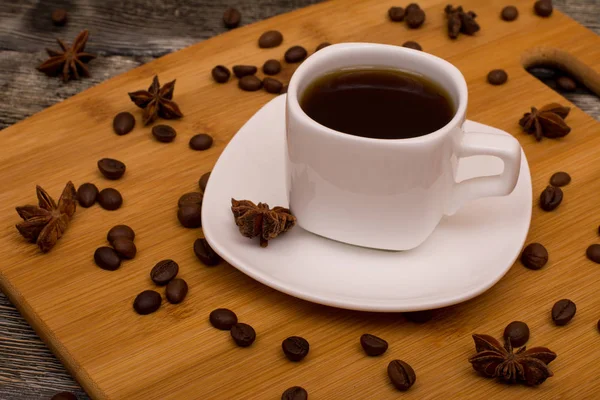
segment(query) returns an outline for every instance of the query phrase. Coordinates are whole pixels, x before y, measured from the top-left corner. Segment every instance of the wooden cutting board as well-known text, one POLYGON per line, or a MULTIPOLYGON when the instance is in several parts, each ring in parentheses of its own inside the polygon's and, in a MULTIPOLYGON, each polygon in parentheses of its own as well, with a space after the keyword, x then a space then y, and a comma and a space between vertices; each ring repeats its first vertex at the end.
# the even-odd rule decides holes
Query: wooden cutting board
MULTIPOLYGON (((568 69, 600 94, 600 38, 557 11, 547 20, 534 15, 530 0, 512 1, 521 10, 518 20, 507 24, 498 17, 506 1, 466 1, 461 5, 476 12, 483 30, 475 36, 450 40, 446 34, 442 0, 420 1, 428 16, 423 28, 414 31, 388 20, 386 13, 396 0, 344 0, 327 2, 248 26, 174 53, 96 86, 3 131, 0 135, 0 287, 93 398, 100 399, 277 399, 289 386, 302 385, 313 399, 430 399, 449 398, 504 399, 512 396, 525 399, 591 398, 600 395, 600 382, 597 378, 600 335, 595 326, 600 316, 600 266, 585 259, 586 246, 598 241, 600 177, 600 123, 576 108, 567 119, 573 133, 563 139, 537 141, 522 133, 516 121, 531 107, 565 100, 526 72, 523 65, 550 60, 568 69), (214 65, 261 64, 269 58, 281 59, 286 48, 298 44, 312 50, 321 42, 365 41, 399 45, 408 40, 417 40, 426 51, 452 62, 465 74, 470 92, 469 118, 506 130, 521 141, 531 166, 535 200, 556 170, 568 171, 573 177, 562 204, 555 212, 543 213, 535 203, 529 240, 546 244, 551 260, 542 271, 530 271, 518 262, 496 286, 471 301, 435 312, 432 321, 421 325, 409 322, 401 315, 354 312, 316 305, 284 295, 256 282, 227 264, 207 269, 193 255, 192 244, 202 231, 183 229, 176 220, 176 202, 181 193, 196 190, 198 177, 210 170, 234 133, 273 95, 239 91, 235 81, 217 86, 209 76, 214 65), (529 344, 547 346, 559 354, 551 366, 556 375, 536 389, 503 385, 477 376, 466 359, 474 353, 471 333, 486 333, 500 338, 505 325, 513 320, 525 320, 533 331, 529 344), (78 185, 87 181, 121 190, 125 200, 123 207, 111 213, 96 206, 78 210, 66 234, 49 254, 42 254, 18 235, 14 225, 20 221, 13 207, 35 202, 35 184, 40 184, 56 197, 69 179, 78 185), (130 102, 126 92, 147 88, 156 73, 163 83, 176 78, 175 98, 186 117, 171 123, 179 133, 174 143, 162 145, 151 138, 150 128, 141 126, 141 111, 130 102), (132 311, 132 301, 141 290, 154 289, 148 273, 157 260, 172 258, 180 264, 180 275, 190 284, 190 293, 182 305, 164 304, 156 314, 141 317, 132 311), (104 244, 109 227, 122 223, 131 225, 137 233, 138 256, 113 273, 94 266, 93 251, 104 244), (211 309, 229 307, 256 329, 259 338, 251 348, 236 348, 228 333, 213 329, 207 321, 211 309), (408 393, 399 394, 389 383, 385 369, 391 359, 404 359, 416 369, 417 381, 408 393), (284 359, 280 347, 282 339, 297 334, 311 341, 310 355, 297 365, 284 359), (555 327, 550 319, 550 307, 562 297, 576 301, 579 312, 569 326, 555 327), (367 358, 359 347, 359 335, 368 332, 388 339, 391 348, 380 358, 367 358), (114 157, 127 163, 127 175, 117 182, 106 181, 95 168, 98 158, 114 157), (139 123, 131 134, 120 137, 111 132, 112 117, 120 111, 133 111, 139 123), (280 29, 286 37, 282 46, 267 50, 257 48, 259 34, 270 29, 280 29), (189 150, 188 138, 201 131, 213 134, 216 145, 203 153, 189 150), (495 88, 484 81, 489 70, 503 67, 509 74, 508 84, 495 88)), ((286 64, 281 76, 287 83, 294 67, 286 64)), ((92 74, 102 74, 91 62, 92 74)))

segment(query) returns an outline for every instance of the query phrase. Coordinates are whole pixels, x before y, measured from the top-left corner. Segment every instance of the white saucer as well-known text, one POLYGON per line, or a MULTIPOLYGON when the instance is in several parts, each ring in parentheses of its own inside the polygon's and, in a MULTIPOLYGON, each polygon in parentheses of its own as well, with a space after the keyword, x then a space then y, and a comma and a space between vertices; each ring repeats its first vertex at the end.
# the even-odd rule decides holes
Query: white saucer
MULTIPOLYGON (((532 190, 530 173, 526 157, 522 155, 521 174, 515 189, 510 196, 475 200, 453 216, 444 218, 433 234, 418 248, 404 252, 393 252, 358 247, 333 241, 310 233, 297 226, 285 234, 269 242, 268 248, 260 248, 257 238, 251 240, 240 235, 230 210, 231 198, 265 202, 272 206, 288 206, 285 183, 284 147, 285 143, 285 94, 270 101, 243 126, 223 152, 211 174, 203 202, 203 231, 212 248, 232 265, 249 276, 275 289, 312 302, 349 309, 385 312, 413 311, 443 307, 473 298, 493 286, 510 268, 518 256, 527 235, 531 216, 532 190)), ((501 160, 487 156, 478 156, 460 160, 458 175, 460 180, 483 174, 492 175, 500 173, 503 167, 501 160)), ((497 129, 468 120, 464 125, 467 131, 506 133, 497 129)))

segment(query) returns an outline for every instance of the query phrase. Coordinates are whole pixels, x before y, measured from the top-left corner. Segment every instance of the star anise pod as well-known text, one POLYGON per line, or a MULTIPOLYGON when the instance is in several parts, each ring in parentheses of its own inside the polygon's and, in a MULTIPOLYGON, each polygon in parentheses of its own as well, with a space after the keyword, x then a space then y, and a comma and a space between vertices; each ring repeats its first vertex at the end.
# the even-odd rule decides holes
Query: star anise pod
POLYGON ((480 27, 474 19, 478 16, 472 11, 464 12, 462 5, 455 8, 451 5, 447 5, 444 10, 448 20, 447 26, 448 30, 448 34, 450 38, 454 39, 458 37, 459 33, 463 33, 468 35, 472 35, 479 31, 480 27))
POLYGON ((544 347, 535 347, 527 350, 525 346, 514 352, 509 338, 504 347, 495 339, 488 335, 473 334, 473 338, 475 343, 477 354, 469 359, 469 361, 475 370, 490 378, 497 378, 509 383, 523 383, 530 386, 535 386, 541 384, 549 377, 554 376, 547 365, 556 358, 557 354, 544 347))
POLYGON ((231 209, 233 213, 235 221, 242 235, 249 238, 260 237, 260 243, 261 247, 267 247, 268 241, 289 230, 296 224, 296 217, 292 215, 289 209, 280 207, 269 208, 268 204, 264 203, 255 204, 251 201, 247 200, 239 200, 232 199, 232 205, 231 209))
POLYGON ((70 49, 62 40, 57 39, 58 44, 61 48, 62 52, 49 49, 46 50, 50 58, 37 67, 38 70, 49 76, 57 76, 62 73, 63 82, 67 82, 70 78, 79 79, 80 76, 88 77, 90 75, 86 64, 97 56, 84 52, 85 47, 89 34, 87 30, 83 30, 78 35, 70 49))
POLYGON ((143 116, 143 122, 146 125, 152 122, 159 116, 165 119, 175 119, 183 117, 183 115, 177 104, 172 100, 175 83, 175 79, 161 87, 159 83, 158 76, 154 76, 151 86, 147 89, 129 93, 131 100, 139 107, 144 109, 143 116))
POLYGON ((572 130, 564 121, 570 112, 570 108, 562 106, 556 103, 550 103, 538 109, 532 107, 530 113, 525 113, 519 122, 524 131, 528 133, 534 133, 537 141, 541 140, 543 136, 550 138, 558 138, 566 136, 572 130))
POLYGON ((57 206, 53 198, 41 187, 37 185, 36 190, 38 201, 38 206, 28 205, 16 208, 19 215, 24 221, 16 225, 16 227, 23 237, 32 243, 36 243, 42 252, 47 252, 55 245, 67 228, 71 218, 76 210, 76 192, 72 182, 68 182, 62 193, 57 206))

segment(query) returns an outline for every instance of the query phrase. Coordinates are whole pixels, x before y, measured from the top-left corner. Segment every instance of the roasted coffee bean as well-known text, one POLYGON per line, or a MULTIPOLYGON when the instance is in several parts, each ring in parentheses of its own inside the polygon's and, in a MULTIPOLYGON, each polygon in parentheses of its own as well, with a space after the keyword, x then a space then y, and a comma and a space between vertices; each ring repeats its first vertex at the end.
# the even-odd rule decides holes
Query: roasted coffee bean
POLYGON ((120 266, 121 260, 119 256, 115 250, 111 247, 103 246, 95 250, 94 256, 94 260, 97 266, 103 269, 111 271, 117 270, 120 266))
POLYGON ((95 184, 89 183, 84 183, 78 188, 77 193, 77 198, 80 205, 85 208, 91 207, 96 201, 98 194, 98 189, 95 184))
POLYGON ((199 187, 202 192, 205 192, 210 176, 211 172, 210 171, 204 174, 203 174, 199 180, 199 187))
POLYGON ((98 197, 97 195, 97 200, 101 207, 107 210, 116 210, 121 207, 122 203, 123 203, 123 199, 121 195, 116 189, 112 188, 106 188, 99 192, 98 197))
POLYGON ((409 389, 414 383, 416 379, 415 373, 412 367, 408 364, 403 361, 399 360, 394 360, 389 363, 387 371, 391 382, 397 389, 401 391, 405 391, 409 389))
POLYGON ((112 180, 116 180, 121 178, 124 174, 126 170, 126 165, 122 162, 118 160, 109 158, 103 158, 97 162, 98 168, 102 175, 108 179, 112 180))
POLYGON ((175 138, 177 133, 175 129, 170 126, 166 125, 157 125, 152 128, 152 133, 154 137, 157 141, 165 143, 172 142, 175 138))
POLYGON ((536 67, 531 67, 527 68, 527 71, 539 79, 544 80, 552 79, 556 77, 557 71, 551 68, 542 67, 534 66, 536 67))
POLYGON ((507 6, 502 9, 501 16, 501 18, 505 21, 514 21, 518 16, 518 9, 514 6, 507 6))
POLYGON ((563 199, 563 193, 561 189, 557 187, 551 186, 547 186, 545 190, 541 193, 540 198, 540 207, 545 211, 551 211, 557 208, 561 203, 563 199))
POLYGON ((298 386, 294 386, 289 388, 284 391, 281 397, 281 400, 308 400, 308 392, 303 388, 298 386))
POLYGON ((137 249, 133 241, 124 237, 120 237, 112 241, 112 245, 114 249, 120 257, 127 259, 133 259, 137 253, 137 249))
POLYGON ((402 22, 404 19, 405 15, 405 11, 403 7, 391 7, 388 11, 388 16, 391 21, 396 22, 402 22))
POLYGON ((50 399, 53 400, 77 400, 77 396, 75 394, 68 392, 61 392, 56 394, 50 399))
POLYGON ((587 258, 592 261, 596 263, 600 264, 600 244, 592 244, 587 248, 586 253, 587 258))
POLYGON ((403 313, 404 317, 408 320, 412 322, 419 323, 423 323, 427 322, 432 319, 434 313, 430 310, 421 310, 423 311, 407 312, 403 313))
POLYGON ((212 69, 211 74, 214 80, 218 83, 225 83, 230 79, 231 73, 228 68, 222 65, 217 65, 219 66, 216 66, 212 69))
POLYGON ((138 294, 133 303, 133 307, 136 312, 141 315, 146 315, 154 312, 158 310, 162 302, 160 294, 155 291, 151 290, 146 290, 138 294))
POLYGON ((173 304, 178 304, 182 302, 186 296, 188 292, 188 285, 183 279, 177 278, 169 282, 166 287, 165 293, 168 301, 173 304))
POLYGON ((243 323, 238 323, 233 325, 230 330, 231 336, 235 342, 239 347, 248 347, 254 342, 256 338, 256 334, 254 329, 250 325, 243 323))
POLYGON ((238 82, 238 87, 243 90, 246 91, 258 91, 262 86, 262 82, 259 78, 254 75, 249 75, 242 77, 238 82))
POLYGON ((524 266, 530 269, 534 270, 538 270, 545 266, 548 261, 549 256, 547 250, 542 244, 538 243, 531 243, 525 247, 521 255, 521 261, 524 266))
POLYGON ((135 239, 135 233, 132 228, 126 225, 117 225, 110 229, 107 235, 107 239, 109 243, 114 242, 117 238, 121 238, 128 239, 132 241, 135 239))
POLYGON ((62 9, 57 9, 52 12, 51 17, 52 23, 56 26, 63 26, 67 23, 68 19, 68 14, 66 10, 62 9))
POLYGON ((236 65, 232 67, 232 69, 234 74, 237 78, 241 78, 245 76, 252 75, 256 74, 257 70, 257 66, 247 65, 236 65))
POLYGON ((286 51, 284 57, 286 62, 289 63, 298 63, 302 61, 307 57, 307 53, 306 49, 301 46, 293 46, 286 51))
POLYGON ((327 42, 323 42, 319 44, 316 48, 315 52, 316 52, 322 49, 331 45, 331 43, 327 42))
POLYGON ((170 259, 159 261, 155 266, 154 266, 150 273, 151 280, 157 285, 162 286, 166 285, 177 276, 179 269, 178 264, 174 261, 170 259))
POLYGON ((278 80, 273 78, 267 77, 263 79, 263 85, 265 90, 269 93, 276 94, 280 94, 281 91, 283 87, 283 84, 278 80))
POLYGON ((556 81, 558 88, 563 91, 568 92, 572 92, 576 90, 577 86, 576 82, 574 80, 567 76, 560 76, 556 81))
POLYGON ((562 299, 555 303, 551 311, 552 319, 557 326, 563 326, 570 322, 575 315, 576 311, 576 307, 575 303, 570 300, 566 299, 562 299))
POLYGON ((238 320, 236 314, 232 311, 228 309, 223 308, 219 308, 212 311, 209 316, 209 320, 212 325, 216 328, 220 330, 230 330, 233 325, 237 324, 238 320))
POLYGON ((503 336, 506 343, 510 338, 510 342, 513 347, 520 347, 524 345, 528 341, 530 334, 529 328, 526 323, 519 321, 513 321, 507 325, 504 331, 503 336))
POLYGON ((565 172, 555 172, 550 179, 550 183, 552 186, 559 187, 565 186, 569 184, 571 180, 571 178, 569 174, 565 172))
POLYGON ((189 147, 194 150, 201 151, 209 149, 213 145, 213 140, 212 136, 202 133, 204 134, 197 134, 192 137, 189 142, 189 147))
POLYGON ((224 12, 223 17, 224 26, 230 29, 236 28, 240 24, 241 20, 241 14, 237 9, 233 8, 229 8, 224 12))
POLYGON ((265 62, 262 68, 263 73, 267 75, 274 75, 278 74, 281 70, 281 64, 278 60, 272 59, 270 59, 265 62))
POLYGON ((537 15, 543 17, 548 17, 552 14, 553 10, 553 6, 551 0, 539 0, 535 2, 534 6, 534 10, 537 15))
POLYGON ((189 228, 197 228, 201 227, 202 223, 201 215, 202 213, 202 209, 201 205, 186 204, 178 208, 177 217, 182 226, 189 228))
POLYGON ((409 11, 407 6, 405 18, 408 27, 412 29, 416 29, 422 26, 426 19, 425 12, 419 8, 415 8, 409 11))
POLYGON ((422 51, 422 48, 420 44, 414 41, 408 41, 404 43, 403 42, 402 46, 408 48, 416 50, 422 51))
POLYGON ((118 135, 123 135, 127 134, 131 132, 135 126, 135 117, 131 113, 127 112, 121 112, 114 117, 113 122, 113 128, 114 132, 118 135))
POLYGON ((203 197, 202 193, 198 192, 191 192, 183 195, 179 198, 178 203, 178 207, 181 207, 185 205, 197 205, 201 206, 203 197))
POLYGON ((308 354, 310 349, 309 342, 305 339, 301 337, 296 336, 292 336, 285 339, 282 343, 282 348, 283 352, 287 358, 291 361, 298 362, 305 358, 308 354))
POLYGON ((505 83, 507 81, 508 77, 507 73, 504 70, 500 69, 494 69, 488 73, 487 78, 488 83, 492 84, 493 85, 501 85, 505 83))
POLYGON ((198 238, 194 243, 194 252, 197 257, 201 262, 207 266, 213 266, 217 265, 221 262, 221 258, 210 246, 207 241, 203 238, 198 238))
POLYGON ((273 48, 278 46, 282 43, 283 39, 283 35, 279 31, 275 30, 272 30, 265 32, 259 37, 258 44, 260 48, 273 48))
POLYGON ((360 339, 360 343, 363 349, 368 356, 377 356, 381 355, 387 351, 388 347, 388 342, 376 336, 369 334, 363 334, 360 339))
POLYGON ((406 13, 421 9, 420 8, 420 6, 418 4, 414 3, 410 3, 405 9, 405 13, 406 13))

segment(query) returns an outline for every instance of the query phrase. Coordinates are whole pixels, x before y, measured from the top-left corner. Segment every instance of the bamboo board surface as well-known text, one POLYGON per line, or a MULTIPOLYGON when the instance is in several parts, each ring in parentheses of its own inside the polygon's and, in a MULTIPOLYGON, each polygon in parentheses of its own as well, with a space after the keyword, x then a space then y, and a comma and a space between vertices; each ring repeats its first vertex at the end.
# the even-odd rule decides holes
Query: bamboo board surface
MULTIPOLYGON (((419 31, 389 22, 385 14, 394 1, 342 0, 320 4, 245 27, 169 55, 95 87, 4 130, 0 136, 0 238, 0 286, 94 399, 277 399, 288 386, 301 385, 309 391, 311 399, 464 398, 592 398, 600 393, 600 382, 595 377, 600 336, 595 327, 600 315, 596 294, 600 281, 600 268, 585 258, 586 246, 599 241, 596 197, 600 189, 600 124, 576 108, 566 120, 573 130, 564 140, 545 140, 539 143, 521 132, 517 120, 529 107, 566 101, 527 73, 522 66, 541 60, 558 62, 600 94, 600 38, 557 11, 547 20, 533 15, 531 1, 515 1, 521 16, 509 24, 498 19, 503 1, 465 1, 461 5, 476 12, 482 31, 473 37, 461 36, 454 42, 445 36, 444 1, 421 1, 428 19, 419 31), (470 89, 468 118, 506 130, 519 139, 530 162, 535 200, 554 171, 565 170, 573 177, 560 208, 545 214, 534 204, 529 241, 539 241, 549 249, 550 261, 542 271, 529 271, 518 263, 495 287, 471 301, 435 312, 433 320, 423 325, 408 322, 400 314, 374 314, 334 309, 298 300, 258 284, 229 265, 206 269, 193 255, 192 243, 202 232, 181 228, 175 218, 177 197, 196 188, 199 175, 210 170, 231 137, 273 95, 241 92, 233 81, 223 87, 212 82, 210 71, 214 65, 261 64, 269 58, 281 59, 286 48, 299 43, 312 51, 319 42, 364 41, 399 45, 408 40, 417 40, 425 50, 455 64, 464 74, 470 89), (505 386, 477 376, 466 359, 474 353, 471 333, 487 333, 500 338, 504 325, 513 320, 525 320, 533 332, 529 344, 548 346, 559 355, 551 365, 555 375, 537 389, 505 386), (89 180, 101 187, 117 187, 126 199, 122 209, 111 213, 100 208, 79 209, 64 237, 50 254, 43 255, 19 236, 13 226, 19 221, 13 207, 33 202, 37 183, 57 197, 68 179, 78 185, 89 180), (176 78, 175 98, 186 117, 172 123, 179 133, 175 143, 162 144, 151 139, 150 128, 140 125, 141 113, 130 101, 126 92, 146 88, 156 73, 163 83, 176 78), (154 288, 148 277, 152 265, 168 257, 180 263, 180 276, 190 284, 190 293, 182 305, 164 304, 156 314, 142 317, 133 313, 131 303, 138 292, 154 288), (107 229, 122 222, 135 228, 138 255, 115 272, 102 271, 93 264, 93 250, 104 245, 107 229), (227 332, 216 331, 208 322, 208 313, 218 307, 230 308, 257 330, 258 338, 252 348, 235 348, 227 332), (386 364, 396 358, 410 362, 417 374, 417 384, 400 396, 387 381, 386 364), (280 342, 290 335, 304 336, 311 344, 311 353, 302 363, 293 364, 282 357, 280 342), (548 316, 553 302, 566 297, 578 303, 577 317, 566 327, 555 327, 548 316), (125 161, 129 169, 122 181, 107 181, 97 172, 96 161, 107 156, 125 161), (357 341, 366 331, 389 341, 391 349, 381 358, 366 358, 357 341), (121 111, 132 111, 139 121, 133 133, 118 138, 112 131, 112 116, 121 111), (213 134, 216 144, 202 154, 187 149, 187 138, 202 131, 213 134), (283 31, 284 45, 274 49, 258 49, 256 38, 269 28, 283 31), (504 68, 510 76, 507 84, 494 88, 484 81, 489 69, 504 68)), ((286 65, 280 77, 287 81, 294 68, 286 65)))

